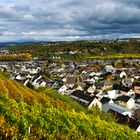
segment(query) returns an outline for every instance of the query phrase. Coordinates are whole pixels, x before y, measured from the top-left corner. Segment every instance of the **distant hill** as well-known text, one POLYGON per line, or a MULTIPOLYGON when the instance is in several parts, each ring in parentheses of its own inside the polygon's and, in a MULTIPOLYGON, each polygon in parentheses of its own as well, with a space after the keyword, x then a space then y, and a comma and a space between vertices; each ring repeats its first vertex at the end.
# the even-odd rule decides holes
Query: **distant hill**
POLYGON ((37 42, 39 41, 35 42, 37 41, 19 41, 15 42, 0 42, 0 48, 7 48, 12 47, 18 45, 32 44, 37 43, 41 43, 41 41, 37 42))
POLYGON ((136 140, 140 139, 140 135, 126 126, 119 125, 114 122, 106 116, 97 111, 92 110, 88 111, 79 106, 79 111, 75 108, 79 105, 74 102, 73 101, 74 107, 66 101, 62 101, 60 98, 56 99, 49 96, 53 91, 41 92, 36 92, 32 90, 22 86, 18 83, 10 80, 6 78, 0 73, 0 139, 26 139, 37 140, 41 139, 50 140, 91 140, 95 139, 100 140, 128 140, 133 139, 131 140, 136 140), (48 95, 47 92, 51 92, 48 95))
POLYGON ((18 44, 9 48, 9 50, 12 54, 13 52, 16 53, 27 52, 31 54, 32 54, 33 57, 37 57, 40 59, 44 59, 48 58, 52 59, 53 56, 58 56, 62 59, 66 60, 67 59, 73 59, 73 60, 85 58, 91 58, 95 56, 101 56, 106 57, 109 55, 114 55, 121 54, 119 55, 126 54, 139 54, 140 52, 140 43, 139 39, 123 39, 121 40, 108 40, 90 41, 82 41, 64 42, 46 42, 26 44, 18 44))

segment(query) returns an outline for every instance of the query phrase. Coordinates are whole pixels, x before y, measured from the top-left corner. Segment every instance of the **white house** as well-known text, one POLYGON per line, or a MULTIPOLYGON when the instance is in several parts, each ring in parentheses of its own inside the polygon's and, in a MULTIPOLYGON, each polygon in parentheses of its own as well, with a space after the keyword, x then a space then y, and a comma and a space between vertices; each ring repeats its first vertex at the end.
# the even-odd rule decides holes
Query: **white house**
POLYGON ((39 83, 40 88, 41 87, 45 87, 46 86, 46 82, 43 80, 42 79, 39 83))
POLYGON ((93 94, 95 91, 96 87, 93 85, 94 86, 90 86, 87 90, 87 92, 93 94))
POLYGON ((107 92, 110 99, 115 99, 116 97, 117 91, 115 90, 111 90, 107 91, 107 92))
POLYGON ((95 83, 95 79, 93 78, 89 79, 87 79, 87 82, 94 83, 95 83))
POLYGON ((123 95, 131 96, 136 94, 135 93, 133 89, 126 87, 122 87, 120 89, 120 93, 123 95))
POLYGON ((63 85, 58 91, 62 94, 64 94, 67 90, 68 89, 66 85, 63 85))
POLYGON ((134 90, 130 89, 127 93, 128 97, 129 96, 135 95, 135 94, 134 90))
POLYGON ((120 77, 121 79, 127 77, 127 75, 123 70, 120 74, 120 77))
POLYGON ((106 111, 104 110, 104 106, 107 106, 105 105, 109 103, 113 103, 115 102, 111 99, 107 97, 102 97, 100 101, 102 105, 102 111, 106 111))
POLYGON ((112 67, 114 66, 108 65, 105 66, 105 71, 108 72, 115 73, 116 69, 114 68, 112 67))
POLYGON ((117 103, 122 106, 127 107, 125 108, 131 109, 135 107, 135 100, 132 98, 128 96, 124 95, 119 97, 114 101, 117 103))
POLYGON ((38 82, 37 81, 43 77, 41 76, 37 76, 39 77, 35 77, 32 79, 32 83, 30 83, 34 86, 37 86, 38 84, 38 82))
POLYGON ((94 107, 98 107, 101 111, 102 108, 102 105, 100 101, 95 97, 91 103, 89 104, 88 108, 90 108, 94 106, 94 107))
POLYGON ((26 79, 26 76, 21 74, 18 74, 15 78, 16 80, 20 80, 21 81, 26 79))
POLYGON ((90 108, 94 106, 99 108, 101 110, 102 105, 100 101, 99 102, 98 97, 94 96, 91 97, 91 96, 84 94, 84 91, 77 90, 73 92, 72 93, 70 96, 72 98, 77 101, 82 105, 86 107, 90 108))
POLYGON ((29 68, 28 71, 32 74, 37 74, 40 69, 41 71, 41 68, 39 67, 35 68, 29 68))

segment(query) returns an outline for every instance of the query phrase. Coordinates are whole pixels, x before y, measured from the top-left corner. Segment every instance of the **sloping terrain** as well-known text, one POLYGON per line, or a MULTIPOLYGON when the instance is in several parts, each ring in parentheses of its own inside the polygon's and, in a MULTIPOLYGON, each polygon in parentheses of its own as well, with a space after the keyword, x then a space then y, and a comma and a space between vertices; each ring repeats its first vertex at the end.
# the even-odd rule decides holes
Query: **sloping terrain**
MULTIPOLYGON (((32 90, 22 86, 16 82, 8 79, 1 75, 0 76, 0 139, 29 139, 36 140, 40 139, 51 140, 73 140, 71 139, 78 140, 91 140, 95 139, 102 140, 106 139, 111 140, 136 140, 140 139, 140 135, 126 126, 120 125, 112 121, 102 118, 101 119, 101 115, 91 111, 85 111, 81 106, 81 109, 79 105, 79 111, 77 111, 71 106, 66 102, 61 101, 58 99, 54 99, 50 97, 45 93, 40 92, 36 92, 32 90)), ((75 105, 77 103, 73 102, 75 105)))

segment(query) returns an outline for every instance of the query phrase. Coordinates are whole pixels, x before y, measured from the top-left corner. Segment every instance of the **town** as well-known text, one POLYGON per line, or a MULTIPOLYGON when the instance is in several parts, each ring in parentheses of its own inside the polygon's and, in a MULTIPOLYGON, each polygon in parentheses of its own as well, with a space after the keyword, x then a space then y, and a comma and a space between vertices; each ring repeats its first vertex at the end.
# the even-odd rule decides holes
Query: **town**
POLYGON ((34 59, 27 61, 0 61, 0 68, 2 72, 6 72, 10 75, 10 79, 17 81, 23 85, 33 89, 43 88, 48 87, 57 90, 59 94, 66 96, 70 96, 74 100, 75 100, 87 108, 98 107, 100 111, 109 112, 116 116, 118 122, 122 124, 127 123, 130 128, 134 129, 138 132, 140 132, 140 121, 139 123, 140 117, 140 71, 138 68, 140 64, 140 59, 125 59, 127 60, 120 59, 116 59, 112 60, 108 59, 90 59, 78 61, 70 60, 64 61, 58 60, 60 59, 52 60, 41 61, 34 59))

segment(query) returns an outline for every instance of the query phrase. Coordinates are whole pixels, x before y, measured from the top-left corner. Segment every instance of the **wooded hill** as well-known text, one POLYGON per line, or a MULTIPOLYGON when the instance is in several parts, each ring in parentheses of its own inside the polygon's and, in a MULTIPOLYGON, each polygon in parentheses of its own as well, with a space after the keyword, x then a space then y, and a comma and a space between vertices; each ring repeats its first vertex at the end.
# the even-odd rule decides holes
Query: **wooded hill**
POLYGON ((6 78, 0 74, 0 139, 24 139, 39 140, 37 139, 58 140, 91 140, 95 139, 100 140, 128 140, 133 139, 131 140, 136 140, 140 139, 140 135, 126 126, 120 125, 116 123, 107 115, 99 112, 95 109, 88 111, 82 107, 77 103, 73 101, 66 96, 67 100, 63 100, 63 97, 55 96, 55 99, 50 95, 51 93, 56 94, 51 90, 46 88, 45 92, 39 91, 37 92, 22 86, 18 83, 16 81, 12 81, 6 78))
POLYGON ((131 58, 136 57, 140 58, 140 56, 136 56, 140 53, 140 42, 135 40, 125 41, 120 42, 116 40, 117 41, 102 41, 98 42, 92 41, 84 41, 66 42, 59 42, 43 43, 25 44, 19 44, 16 46, 9 48, 10 52, 19 53, 28 53, 32 54, 33 57, 38 57, 41 59, 51 58, 54 56, 58 56, 62 59, 72 59, 91 58, 97 57, 102 58, 106 58, 107 56, 111 56, 108 58, 113 58, 114 54, 116 59, 117 58, 116 55, 120 55, 127 54, 122 57, 131 58), (133 54, 132 56, 130 55, 133 54))

